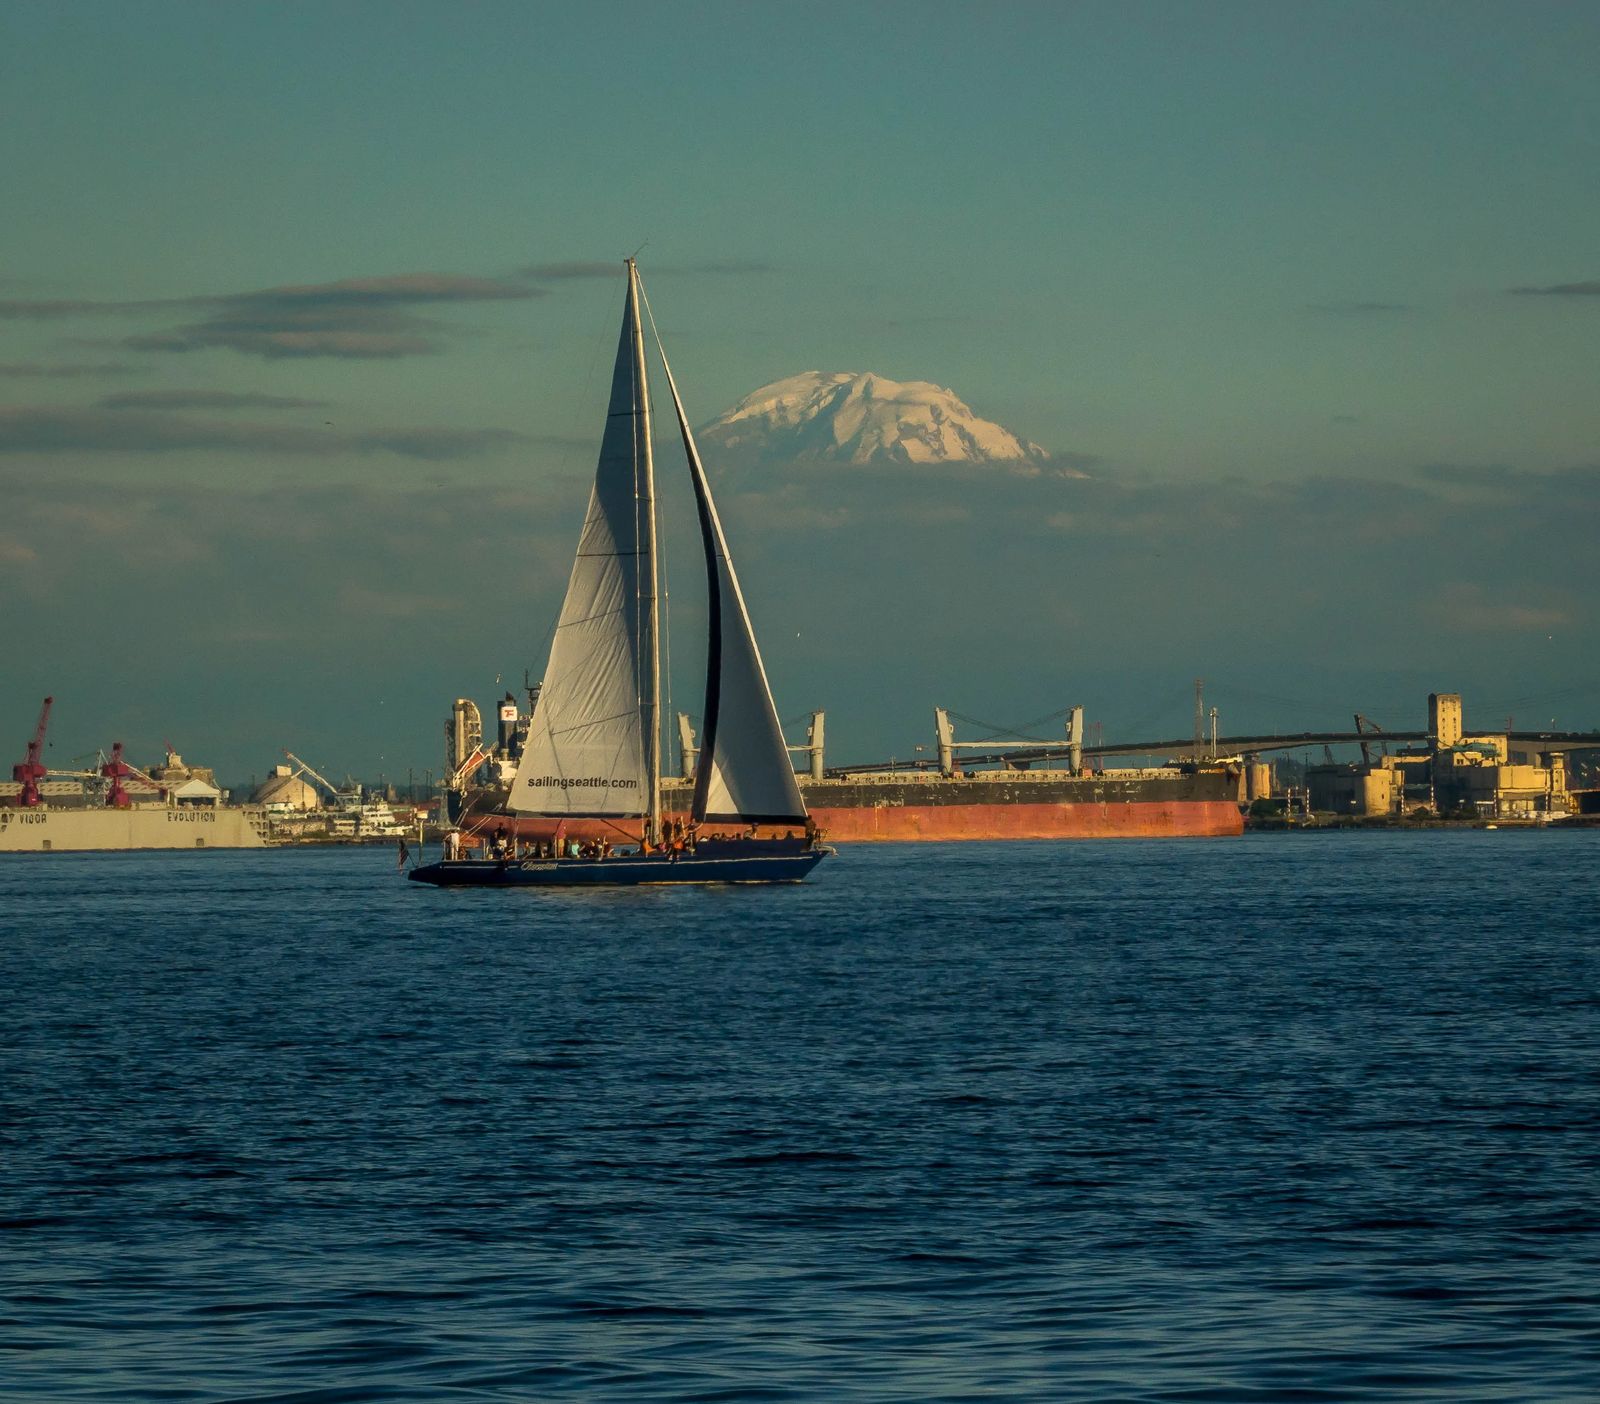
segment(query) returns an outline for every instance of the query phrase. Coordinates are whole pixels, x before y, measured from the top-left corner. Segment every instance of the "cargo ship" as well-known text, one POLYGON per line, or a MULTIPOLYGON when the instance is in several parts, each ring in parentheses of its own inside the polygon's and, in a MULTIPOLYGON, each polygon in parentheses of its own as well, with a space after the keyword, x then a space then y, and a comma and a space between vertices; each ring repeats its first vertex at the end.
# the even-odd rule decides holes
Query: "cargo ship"
MULTIPOLYGON (((1238 773, 1231 768, 1163 768, 1146 770, 1112 770, 1075 775, 1050 771, 1017 773, 977 771, 952 777, 891 771, 817 780, 799 777, 799 788, 812 820, 830 842, 1230 836, 1244 832, 1238 773)), ((553 837, 551 822, 506 812, 507 786, 474 785, 448 796, 450 819, 468 833, 504 832, 524 839, 553 837)), ((687 818, 692 780, 663 779, 663 806, 669 818, 687 818)), ((611 821, 568 820, 563 833, 582 840, 617 836, 611 821)))
MULTIPOLYGON (((1095 769, 1082 754, 1081 709, 1073 709, 1067 739, 1059 743, 1059 762, 985 760, 994 769, 959 765, 947 713, 936 708, 937 761, 926 768, 865 768, 828 772, 823 763, 823 713, 813 713, 807 745, 791 748, 806 755, 809 765, 798 777, 800 791, 814 823, 829 841, 864 842, 1232 836, 1243 833, 1244 767, 1238 760, 1184 760, 1151 767, 1095 769)), ((499 706, 498 736, 486 743, 477 705, 458 698, 447 726, 446 812, 468 836, 500 833, 522 839, 552 838, 552 821, 509 812, 509 794, 538 688, 529 688, 529 714, 509 692, 499 706)), ((687 818, 697 756, 688 717, 679 716, 681 779, 662 779, 662 802, 670 818, 687 818)), ((606 820, 566 820, 563 835, 581 840, 617 837, 617 824, 606 820)))

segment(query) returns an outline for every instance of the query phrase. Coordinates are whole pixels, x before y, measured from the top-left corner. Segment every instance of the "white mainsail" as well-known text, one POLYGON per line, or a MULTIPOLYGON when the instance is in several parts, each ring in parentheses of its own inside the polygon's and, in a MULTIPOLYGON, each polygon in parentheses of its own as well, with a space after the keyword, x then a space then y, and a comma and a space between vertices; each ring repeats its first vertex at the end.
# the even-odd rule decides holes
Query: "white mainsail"
POLYGON ((807 812, 797 784, 748 613, 710 487, 658 332, 655 339, 675 408, 695 490, 708 572, 710 639, 701 754, 697 766, 692 818, 696 820, 804 824, 807 812))
POLYGON ((630 262, 626 310, 614 370, 607 421, 588 510, 530 730, 511 791, 510 807, 517 812, 564 817, 620 817, 658 814, 658 751, 654 741, 654 531, 647 390, 635 271, 630 262))

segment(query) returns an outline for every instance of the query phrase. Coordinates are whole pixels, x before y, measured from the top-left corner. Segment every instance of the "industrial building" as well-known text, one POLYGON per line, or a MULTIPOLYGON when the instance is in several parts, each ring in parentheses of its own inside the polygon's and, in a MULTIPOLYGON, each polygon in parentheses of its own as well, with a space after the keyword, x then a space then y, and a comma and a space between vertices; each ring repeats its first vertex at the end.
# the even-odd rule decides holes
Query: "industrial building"
POLYGON ((284 815, 319 811, 322 806, 322 795, 296 768, 279 763, 267 777, 251 794, 250 804, 262 806, 269 814, 284 815))
POLYGON ((1428 698, 1428 727, 1426 744, 1406 747, 1356 764, 1313 766, 1306 772, 1310 806, 1313 810, 1365 818, 1423 814, 1449 817, 1535 821, 1565 817, 1581 808, 1569 792, 1565 751, 1537 748, 1506 733, 1468 733, 1461 695, 1437 692, 1428 698))

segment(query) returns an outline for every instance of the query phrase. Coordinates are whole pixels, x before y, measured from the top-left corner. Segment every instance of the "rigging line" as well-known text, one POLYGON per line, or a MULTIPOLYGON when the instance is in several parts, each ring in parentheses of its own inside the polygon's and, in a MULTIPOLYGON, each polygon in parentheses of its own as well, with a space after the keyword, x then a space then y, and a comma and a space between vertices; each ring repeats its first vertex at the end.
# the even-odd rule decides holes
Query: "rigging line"
POLYGON ((1071 707, 1067 706, 1017 725, 1013 730, 1019 732, 1030 732, 1050 722, 1066 717, 1071 712, 1071 707))
POLYGON ((947 709, 949 716, 992 734, 979 738, 980 743, 1005 738, 1023 741, 1042 742, 1053 739, 1025 734, 1027 732, 1048 722, 1067 715, 1071 708, 1064 708, 1013 727, 1002 726, 971 717, 951 709, 947 709))
MULTIPOLYGON (((667 704, 664 717, 658 718, 658 727, 675 717, 671 701, 672 679, 670 641, 670 610, 663 610, 668 620, 664 631, 667 674, 667 704)), ((639 283, 639 293, 645 316, 665 370, 665 359, 658 327, 654 321, 652 309, 640 278, 639 283)), ((666 574, 664 542, 658 541, 658 557, 664 582, 666 574)), ((663 586, 664 602, 670 603, 670 587, 663 586)), ((703 719, 694 717, 697 724, 703 719)))
POLYGON ((1552 691, 1515 698, 1487 702, 1478 704, 1479 709, 1498 710, 1502 708, 1513 708, 1549 701, 1559 701, 1588 692, 1600 691, 1600 681, 1591 681, 1562 686, 1552 691))
POLYGON ((1288 697, 1251 688, 1242 684, 1206 679, 1206 692, 1214 697, 1219 694, 1225 699, 1230 696, 1236 696, 1247 700, 1260 701, 1293 708, 1303 714, 1325 715, 1329 704, 1325 701, 1320 703, 1288 697))
POLYGON ((989 727, 999 732, 1009 732, 1015 734, 1038 726, 1067 714, 1072 709, 1068 707, 1058 709, 1048 714, 1020 723, 1008 725, 995 724, 961 714, 954 709, 949 709, 951 716, 959 716, 973 725, 989 727))
POLYGON ((637 715, 632 710, 596 718, 588 718, 562 727, 548 727, 546 733, 549 737, 563 736, 625 720, 637 715))
POLYGON ((585 377, 582 404, 588 404, 594 381, 597 368, 613 335, 611 330, 615 325, 614 317, 596 318, 597 333, 585 377))
POLYGON ((571 629, 581 625, 627 613, 625 604, 612 609, 604 610, 585 616, 574 618, 556 626, 563 629, 571 629))

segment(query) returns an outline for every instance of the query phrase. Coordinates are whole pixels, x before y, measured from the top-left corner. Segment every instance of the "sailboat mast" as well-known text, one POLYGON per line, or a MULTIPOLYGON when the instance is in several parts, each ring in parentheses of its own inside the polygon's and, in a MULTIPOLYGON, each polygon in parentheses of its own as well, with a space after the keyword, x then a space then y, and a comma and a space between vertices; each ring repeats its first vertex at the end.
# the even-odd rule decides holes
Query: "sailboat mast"
POLYGON ((645 595, 643 651, 647 665, 647 689, 642 708, 645 731, 645 756, 649 790, 645 837, 651 843, 658 842, 662 831, 660 718, 661 692, 657 532, 650 404, 640 309, 640 288, 635 260, 627 259, 629 283, 628 305, 635 366, 638 415, 636 422, 642 439, 643 473, 638 488, 645 567, 640 583, 645 595))

